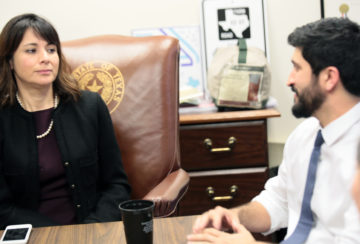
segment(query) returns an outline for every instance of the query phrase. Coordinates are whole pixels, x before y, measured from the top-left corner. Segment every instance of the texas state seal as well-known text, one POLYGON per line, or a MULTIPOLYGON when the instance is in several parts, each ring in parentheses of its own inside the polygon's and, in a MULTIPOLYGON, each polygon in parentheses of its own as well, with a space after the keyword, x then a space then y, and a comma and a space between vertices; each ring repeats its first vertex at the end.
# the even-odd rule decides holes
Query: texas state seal
POLYGON ((118 68, 113 64, 103 61, 94 61, 85 63, 76 68, 72 73, 74 77, 78 82, 81 89, 88 90, 99 93, 107 105, 111 114, 120 104, 123 98, 125 90, 125 83, 122 74, 118 68))

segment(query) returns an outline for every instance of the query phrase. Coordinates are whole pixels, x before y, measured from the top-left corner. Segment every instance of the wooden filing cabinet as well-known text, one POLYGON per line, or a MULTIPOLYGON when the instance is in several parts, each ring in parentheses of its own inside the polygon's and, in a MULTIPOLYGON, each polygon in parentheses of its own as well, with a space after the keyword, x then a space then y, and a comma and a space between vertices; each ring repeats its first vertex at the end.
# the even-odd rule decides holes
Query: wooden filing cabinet
POLYGON ((267 131, 267 118, 280 116, 279 112, 274 109, 259 110, 228 112, 223 112, 204 114, 192 114, 180 115, 180 138, 181 160, 182 167, 190 174, 190 183, 188 191, 179 204, 178 215, 187 215, 200 214, 207 210, 219 205, 229 208, 248 202, 262 190, 268 177, 268 154, 267 131))

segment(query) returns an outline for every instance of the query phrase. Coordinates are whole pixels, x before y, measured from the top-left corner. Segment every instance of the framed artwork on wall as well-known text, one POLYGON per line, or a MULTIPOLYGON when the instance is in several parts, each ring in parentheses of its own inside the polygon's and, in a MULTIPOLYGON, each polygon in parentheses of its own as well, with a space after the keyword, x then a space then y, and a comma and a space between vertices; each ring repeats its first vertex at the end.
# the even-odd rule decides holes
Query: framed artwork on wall
POLYGON ((321 16, 322 18, 331 17, 339 17, 348 18, 358 23, 360 23, 360 14, 359 16, 360 8, 360 1, 358 0, 320 0, 321 8, 321 16))
POLYGON ((269 60, 266 15, 266 0, 203 0, 201 8, 202 14, 202 30, 204 61, 205 74, 211 62, 213 56, 217 48, 237 44, 239 38, 245 38, 247 45, 259 48, 264 51, 269 60))
POLYGON ((179 69, 179 94, 180 103, 191 102, 196 102, 197 99, 204 96, 204 83, 202 67, 203 63, 201 52, 201 43, 200 30, 199 26, 170 26, 166 27, 162 27, 139 29, 132 30, 132 36, 153 36, 162 35, 175 37, 179 40, 180 46, 179 69))

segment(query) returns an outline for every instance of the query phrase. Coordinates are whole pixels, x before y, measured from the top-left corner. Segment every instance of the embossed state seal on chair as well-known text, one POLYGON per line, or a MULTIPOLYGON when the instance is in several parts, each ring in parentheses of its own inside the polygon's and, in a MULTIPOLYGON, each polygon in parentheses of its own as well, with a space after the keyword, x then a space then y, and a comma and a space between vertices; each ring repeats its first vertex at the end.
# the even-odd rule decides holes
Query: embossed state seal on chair
POLYGON ((64 42, 62 44, 64 56, 70 65, 73 74, 82 89, 98 92, 107 104, 112 118, 116 136, 122 155, 124 167, 132 187, 132 199, 150 199, 156 203, 154 212, 155 216, 168 216, 174 214, 178 203, 187 190, 189 182, 189 176, 181 167, 180 161, 178 108, 179 104, 179 43, 177 39, 166 36, 142 37, 135 37, 115 35, 104 35, 64 42))

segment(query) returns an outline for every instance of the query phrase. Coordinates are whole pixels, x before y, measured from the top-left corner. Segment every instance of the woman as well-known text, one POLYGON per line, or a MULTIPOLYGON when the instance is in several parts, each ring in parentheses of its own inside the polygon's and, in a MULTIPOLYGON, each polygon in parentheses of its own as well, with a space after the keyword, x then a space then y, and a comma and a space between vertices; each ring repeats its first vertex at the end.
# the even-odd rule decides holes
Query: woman
POLYGON ((77 83, 69 74, 69 70, 62 54, 58 34, 51 24, 44 19, 34 14, 24 14, 13 18, 5 26, 0 35, 0 228, 13 224, 31 223, 35 226, 43 226, 110 221, 120 220, 118 204, 123 201, 129 199, 130 189, 122 164, 121 157, 114 133, 111 119, 106 106, 98 94, 79 90, 77 83))

